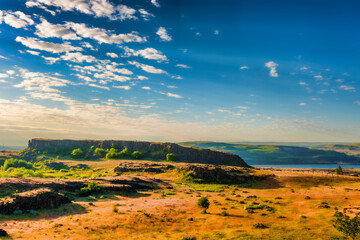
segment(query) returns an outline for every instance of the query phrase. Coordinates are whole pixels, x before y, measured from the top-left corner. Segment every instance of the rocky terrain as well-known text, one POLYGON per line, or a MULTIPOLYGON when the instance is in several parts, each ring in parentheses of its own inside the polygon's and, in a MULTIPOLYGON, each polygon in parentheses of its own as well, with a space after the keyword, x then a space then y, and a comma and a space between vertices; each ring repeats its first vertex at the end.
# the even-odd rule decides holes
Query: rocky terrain
POLYGON ((12 196, 0 199, 0 214, 12 214, 17 212, 21 213, 28 210, 34 210, 46 208, 51 208, 58 207, 63 204, 67 203, 71 203, 70 199, 64 195, 55 191, 51 189, 45 188, 41 188, 33 190, 24 192, 12 195, 12 196))

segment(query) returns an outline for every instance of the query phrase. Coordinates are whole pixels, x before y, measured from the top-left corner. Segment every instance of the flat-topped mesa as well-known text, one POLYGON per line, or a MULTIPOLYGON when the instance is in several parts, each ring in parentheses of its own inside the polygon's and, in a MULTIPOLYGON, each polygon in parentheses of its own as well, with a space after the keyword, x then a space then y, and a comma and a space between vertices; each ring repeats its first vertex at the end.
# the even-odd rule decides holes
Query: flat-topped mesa
POLYGON ((222 165, 229 165, 249 167, 245 161, 242 158, 235 154, 194 147, 187 147, 172 143, 149 142, 139 141, 108 140, 63 140, 41 139, 31 139, 28 144, 28 148, 44 151, 51 149, 53 150, 64 149, 70 149, 81 148, 86 149, 92 146, 107 149, 109 149, 113 146, 120 149, 126 147, 132 151, 140 151, 145 152, 145 157, 160 159, 165 159, 167 153, 171 153, 175 154, 176 160, 180 162, 197 163, 204 163, 222 165))

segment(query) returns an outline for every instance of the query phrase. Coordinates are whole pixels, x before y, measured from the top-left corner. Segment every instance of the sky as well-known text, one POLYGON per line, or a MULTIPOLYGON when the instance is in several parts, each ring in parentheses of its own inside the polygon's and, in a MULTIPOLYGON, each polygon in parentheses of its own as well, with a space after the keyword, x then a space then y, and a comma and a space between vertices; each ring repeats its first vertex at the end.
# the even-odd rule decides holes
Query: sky
POLYGON ((360 61, 359 1, 328 0, 324 1, 252 0, 115 0, 0 0, 0 144, 11 145, 25 145, 30 138, 105 139, 157 141, 223 141, 227 142, 246 141, 332 142, 360 142, 360 97, 359 93, 360 61))

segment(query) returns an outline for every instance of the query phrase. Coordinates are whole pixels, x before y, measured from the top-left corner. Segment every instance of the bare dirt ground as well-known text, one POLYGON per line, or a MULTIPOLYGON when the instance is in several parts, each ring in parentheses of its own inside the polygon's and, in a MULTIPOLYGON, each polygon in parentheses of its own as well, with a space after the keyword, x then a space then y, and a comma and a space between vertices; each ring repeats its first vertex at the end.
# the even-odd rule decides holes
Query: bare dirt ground
MULTIPOLYGON (((145 191, 141 191, 135 194, 105 194, 96 198, 79 197, 71 204, 66 204, 56 209, 48 209, 40 210, 38 216, 32 216, 28 214, 18 215, 0 215, 0 228, 5 229, 13 239, 183 239, 187 236, 192 236, 198 239, 335 239, 341 239, 341 234, 333 228, 332 223, 335 208, 341 209, 348 208, 348 213, 353 214, 359 211, 360 187, 359 189, 360 178, 352 176, 340 176, 319 171, 275 170, 260 169, 258 173, 275 174, 274 178, 264 182, 255 183, 250 186, 238 185, 224 185, 224 191, 212 192, 214 186, 210 185, 203 191, 198 191, 196 185, 180 183, 177 179, 177 175, 172 172, 159 174, 146 174, 142 175, 158 178, 172 185, 174 189, 161 189, 145 191), (197 205, 197 200, 204 195, 210 199, 210 207, 207 214, 201 214, 201 210, 197 205), (263 204, 271 207, 274 211, 268 211, 264 209, 246 210, 246 206, 263 204), (267 227, 262 230, 253 226, 258 223, 262 223, 267 227)), ((84 164, 94 164, 98 167, 104 167, 100 164, 88 162, 84 164)), ((109 161, 105 163, 111 166, 117 162, 109 161)))

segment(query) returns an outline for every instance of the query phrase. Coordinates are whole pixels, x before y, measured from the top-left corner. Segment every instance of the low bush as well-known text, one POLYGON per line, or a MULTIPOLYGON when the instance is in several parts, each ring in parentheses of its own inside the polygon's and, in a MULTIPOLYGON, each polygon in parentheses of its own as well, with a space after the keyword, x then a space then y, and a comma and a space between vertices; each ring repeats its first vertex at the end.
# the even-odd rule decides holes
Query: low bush
POLYGON ((33 169, 33 164, 25 161, 24 160, 12 159, 6 159, 3 165, 3 170, 8 170, 10 168, 18 168, 33 169))
POLYGON ((80 189, 80 195, 85 196, 87 196, 101 192, 101 187, 97 184, 99 183, 92 181, 94 182, 89 182, 87 187, 84 187, 80 189))

